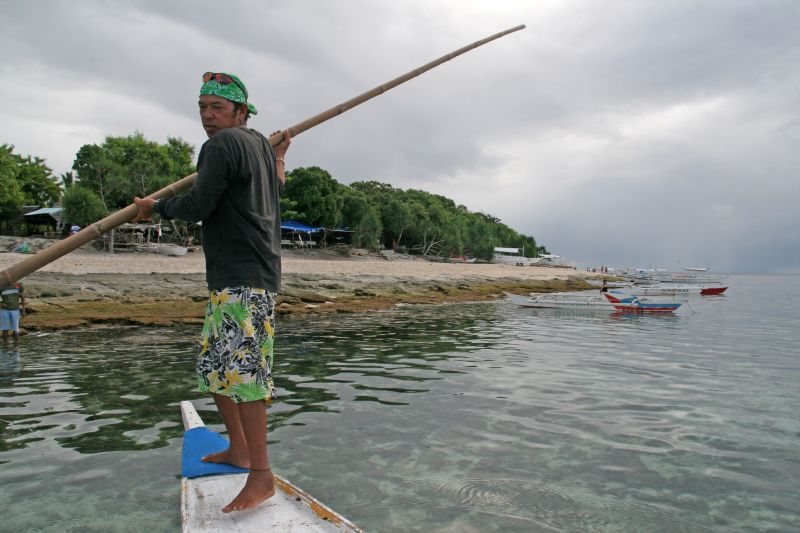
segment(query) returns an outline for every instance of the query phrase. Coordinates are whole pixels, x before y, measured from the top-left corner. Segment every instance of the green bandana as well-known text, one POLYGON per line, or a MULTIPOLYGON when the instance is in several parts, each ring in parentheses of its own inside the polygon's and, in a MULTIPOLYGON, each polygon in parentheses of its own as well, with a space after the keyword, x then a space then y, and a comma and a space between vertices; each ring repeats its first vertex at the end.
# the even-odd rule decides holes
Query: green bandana
POLYGON ((223 84, 213 79, 208 82, 203 84, 200 90, 200 95, 211 95, 218 96, 237 103, 246 104, 251 115, 256 115, 257 111, 254 105, 247 102, 247 98, 246 93, 241 89, 246 87, 242 81, 235 75, 228 73, 224 73, 237 81, 238 83, 223 84))

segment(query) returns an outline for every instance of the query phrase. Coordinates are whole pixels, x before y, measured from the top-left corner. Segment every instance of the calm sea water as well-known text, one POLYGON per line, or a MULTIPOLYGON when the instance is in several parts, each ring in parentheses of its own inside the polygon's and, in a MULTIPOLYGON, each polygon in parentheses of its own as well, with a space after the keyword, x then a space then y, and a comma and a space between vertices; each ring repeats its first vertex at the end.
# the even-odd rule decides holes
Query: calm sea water
MULTIPOLYGON (((695 297, 675 316, 618 316, 605 312, 521 310, 506 302, 398 308, 392 311, 282 321, 279 326, 279 402, 269 410, 270 452, 273 468, 370 531, 391 532, 711 531, 786 532, 800 530, 800 276, 734 276, 724 297, 695 297)), ((121 328, 24 337, 18 351, 0 348, 0 531, 175 531, 179 529, 180 400, 192 398, 209 426, 223 430, 209 400, 192 392, 194 329, 121 328)))

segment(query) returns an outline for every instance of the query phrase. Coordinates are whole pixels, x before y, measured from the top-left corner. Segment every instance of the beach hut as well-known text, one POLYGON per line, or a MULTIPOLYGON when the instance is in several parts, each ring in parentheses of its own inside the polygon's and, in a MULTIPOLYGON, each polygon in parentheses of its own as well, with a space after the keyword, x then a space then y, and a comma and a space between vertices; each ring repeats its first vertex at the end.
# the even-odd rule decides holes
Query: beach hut
POLYGON ((24 221, 30 226, 50 226, 51 232, 45 232, 45 237, 57 237, 61 230, 62 226, 61 216, 64 208, 58 207, 48 207, 44 208, 39 208, 24 214, 24 221))
POLYGON ((312 248, 316 246, 325 233, 325 228, 309 226, 300 222, 292 220, 283 220, 281 223, 281 246, 300 248, 312 248))

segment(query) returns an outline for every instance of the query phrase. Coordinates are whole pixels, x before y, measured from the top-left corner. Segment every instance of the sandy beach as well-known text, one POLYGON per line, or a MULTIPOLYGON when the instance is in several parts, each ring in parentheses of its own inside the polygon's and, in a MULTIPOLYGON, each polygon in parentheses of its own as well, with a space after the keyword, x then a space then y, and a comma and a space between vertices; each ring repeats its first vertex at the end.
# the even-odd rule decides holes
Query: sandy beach
MULTIPOLYGON (((438 263, 408 256, 338 256, 331 250, 297 251, 285 251, 283 258, 283 285, 277 310, 282 315, 377 310, 399 305, 478 301, 502 297, 504 292, 523 293, 586 289, 591 287, 585 279, 599 275, 573 269, 487 264, 438 263)), ((106 254, 89 249, 81 249, 64 256, 24 279, 30 312, 22 321, 24 330, 31 331, 109 324, 166 325, 180 323, 201 323, 206 295, 204 255, 199 249, 180 258, 141 253, 106 254)), ((32 256, 27 254, 1 253, 0 271, 32 256)))

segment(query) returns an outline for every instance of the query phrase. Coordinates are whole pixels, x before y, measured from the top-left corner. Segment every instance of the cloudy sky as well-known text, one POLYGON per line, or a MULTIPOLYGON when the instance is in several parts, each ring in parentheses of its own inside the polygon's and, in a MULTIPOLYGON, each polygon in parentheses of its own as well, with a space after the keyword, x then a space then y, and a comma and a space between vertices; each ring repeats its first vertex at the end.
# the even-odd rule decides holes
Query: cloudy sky
POLYGON ((249 124, 265 133, 285 128, 471 42, 521 23, 528 28, 479 48, 297 137, 288 155, 288 167, 320 165, 342 183, 368 179, 445 195, 475 211, 489 213, 577 264, 675 268, 705 265, 718 272, 800 272, 800 3, 795 0, 712 1, 610 0, 583 1, 361 0, 226 1, 152 0, 112 1, 0 0, 0 70, 2 76, 0 143, 15 144, 18 153, 43 156, 57 175, 70 169, 79 146, 138 131, 159 143, 174 135, 199 147, 205 139, 196 110, 199 77, 207 70, 233 71, 243 78, 260 113, 249 124))

